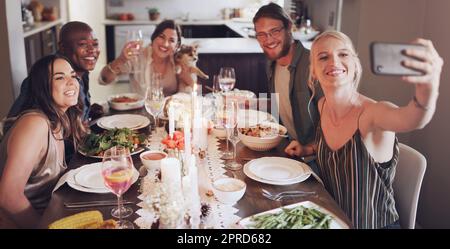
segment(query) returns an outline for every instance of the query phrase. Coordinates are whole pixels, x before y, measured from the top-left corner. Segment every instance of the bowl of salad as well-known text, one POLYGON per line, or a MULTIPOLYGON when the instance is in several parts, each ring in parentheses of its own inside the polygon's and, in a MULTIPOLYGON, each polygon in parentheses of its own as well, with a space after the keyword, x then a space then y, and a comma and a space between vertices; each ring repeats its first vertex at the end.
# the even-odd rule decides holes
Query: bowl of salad
POLYGON ((136 154, 144 150, 147 142, 145 134, 139 134, 134 131, 127 128, 120 128, 122 129, 114 128, 116 129, 107 130, 99 134, 91 133, 85 136, 80 145, 78 150, 80 154, 90 157, 97 158, 102 158, 105 151, 114 146, 119 145, 123 146, 129 149, 131 154, 136 154))

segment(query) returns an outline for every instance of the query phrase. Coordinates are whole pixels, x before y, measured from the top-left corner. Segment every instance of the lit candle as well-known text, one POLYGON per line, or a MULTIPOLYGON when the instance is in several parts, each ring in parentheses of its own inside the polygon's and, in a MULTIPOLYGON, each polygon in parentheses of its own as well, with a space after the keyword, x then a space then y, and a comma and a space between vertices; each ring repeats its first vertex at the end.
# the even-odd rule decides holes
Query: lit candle
POLYGON ((179 160, 175 158, 165 158, 161 160, 161 180, 164 185, 172 187, 174 187, 176 191, 181 189, 181 165, 179 160))
POLYGON ((175 126, 175 117, 174 110, 172 105, 170 105, 169 108, 169 135, 172 140, 173 138, 173 137, 175 126))

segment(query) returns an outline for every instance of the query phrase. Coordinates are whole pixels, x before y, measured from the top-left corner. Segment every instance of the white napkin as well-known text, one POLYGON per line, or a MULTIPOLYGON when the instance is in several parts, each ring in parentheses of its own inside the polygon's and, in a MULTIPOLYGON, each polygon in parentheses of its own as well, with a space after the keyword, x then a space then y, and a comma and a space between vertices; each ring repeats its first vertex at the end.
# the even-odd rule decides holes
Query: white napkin
POLYGON ((68 178, 73 176, 73 174, 74 170, 70 170, 67 172, 61 177, 60 178, 57 183, 52 192, 52 193, 56 191, 58 189, 65 183, 66 183, 66 182, 68 178))

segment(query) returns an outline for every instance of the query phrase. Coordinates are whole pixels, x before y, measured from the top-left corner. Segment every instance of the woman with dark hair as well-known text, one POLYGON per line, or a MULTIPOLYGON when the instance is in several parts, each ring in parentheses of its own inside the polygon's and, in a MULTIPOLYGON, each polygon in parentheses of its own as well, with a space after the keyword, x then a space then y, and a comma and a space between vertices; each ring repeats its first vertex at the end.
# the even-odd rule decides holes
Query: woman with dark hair
POLYGON ((39 219, 39 214, 47 205, 53 190, 60 176, 65 172, 66 166, 64 156, 64 139, 72 139, 74 146, 79 142, 85 131, 81 118, 83 113, 83 105, 79 94, 80 88, 76 73, 67 58, 60 55, 49 55, 38 60, 31 69, 29 77, 31 82, 30 87, 29 99, 21 108, 19 115, 5 125, 5 135, 0 144, 0 211, 4 211, 19 227, 34 227, 39 219))
POLYGON ((125 44, 119 57, 108 64, 102 69, 99 81, 102 84, 108 84, 117 80, 117 76, 123 74, 130 73, 130 81, 132 92, 143 93, 151 78, 159 74, 161 87, 163 87, 164 95, 172 95, 178 91, 178 77, 191 77, 188 75, 181 74, 177 77, 173 57, 174 53, 180 48, 181 42, 181 28, 172 20, 166 20, 158 24, 151 37, 151 43, 145 48, 141 49, 141 44, 137 41, 131 41, 125 44), (131 66, 130 60, 137 60, 140 68, 137 70, 131 66))

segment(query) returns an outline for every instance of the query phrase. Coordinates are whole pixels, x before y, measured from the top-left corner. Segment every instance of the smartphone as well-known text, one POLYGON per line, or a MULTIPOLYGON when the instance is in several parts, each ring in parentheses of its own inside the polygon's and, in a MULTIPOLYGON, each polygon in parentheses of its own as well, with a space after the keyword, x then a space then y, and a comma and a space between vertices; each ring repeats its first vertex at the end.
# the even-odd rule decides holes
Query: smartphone
POLYGON ((406 56, 403 51, 410 48, 425 49, 425 47, 421 45, 409 44, 394 43, 378 42, 372 42, 370 46, 371 65, 371 69, 374 74, 379 75, 415 76, 419 76, 424 74, 423 72, 411 69, 403 66, 402 61, 413 58, 406 56))

